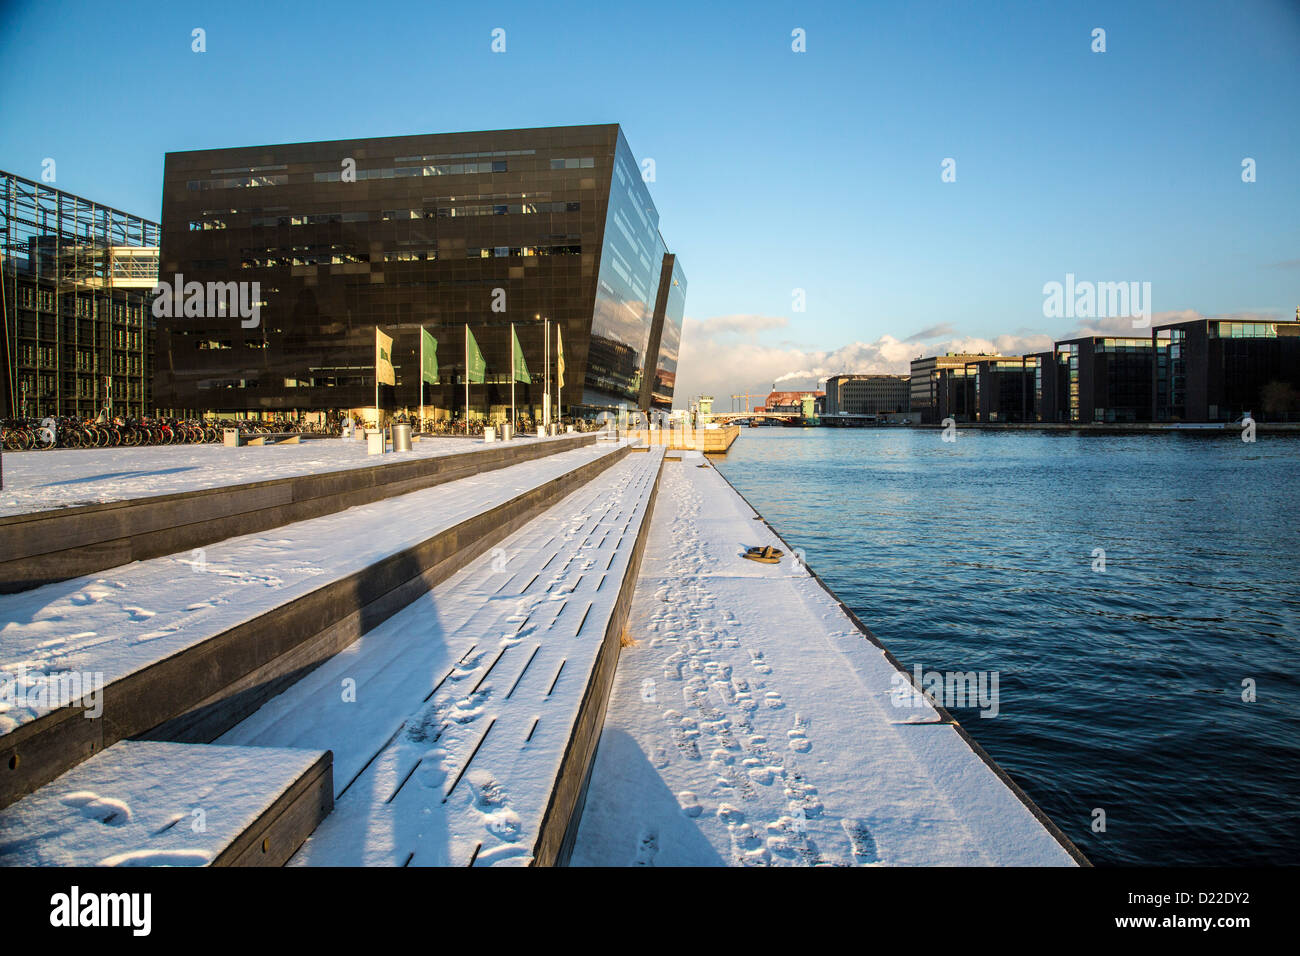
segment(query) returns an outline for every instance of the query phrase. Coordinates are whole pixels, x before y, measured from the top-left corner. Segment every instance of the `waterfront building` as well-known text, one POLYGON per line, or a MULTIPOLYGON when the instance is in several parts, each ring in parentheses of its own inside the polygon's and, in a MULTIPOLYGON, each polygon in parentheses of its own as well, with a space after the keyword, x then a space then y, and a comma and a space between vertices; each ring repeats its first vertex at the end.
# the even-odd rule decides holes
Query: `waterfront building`
POLYGON ((1199 319, 1153 327, 1150 341, 1154 356, 1154 378, 1152 386, 1152 415, 1156 421, 1230 422, 1249 412, 1258 421, 1300 421, 1300 321, 1244 321, 1224 319, 1199 319))
POLYGON ((763 407, 769 413, 786 414, 804 418, 819 418, 824 412, 825 390, 774 391, 769 393, 763 407))
POLYGON ((219 313, 158 319, 158 404, 241 414, 373 408, 375 401, 375 327, 391 337, 395 385, 381 387, 379 401, 386 409, 417 409, 421 402, 420 329, 436 339, 436 375, 424 387, 425 412, 433 418, 460 418, 466 414, 467 324, 486 362, 485 377, 470 376, 468 410, 471 417, 508 415, 513 390, 520 410, 541 418, 546 378, 556 393, 560 341, 565 371, 559 398, 564 414, 590 418, 612 410, 671 409, 686 287, 682 266, 659 233, 659 217, 638 164, 618 124, 421 135, 176 152, 166 156, 162 212, 162 281, 257 283, 258 319, 219 313), (512 375, 512 326, 529 375, 512 375))
POLYGON ((1068 370, 1060 366, 1058 353, 1054 350, 1031 354, 1025 357, 1034 360, 1034 386, 1033 397, 1034 421, 1043 422, 1060 422, 1060 409, 1067 406, 1068 370))
POLYGON ((910 409, 914 419, 924 424, 937 424, 947 417, 968 421, 973 420, 975 404, 974 386, 975 364, 986 359, 1004 359, 1012 357, 983 353, 948 353, 943 355, 922 357, 912 360, 910 368, 910 409))
POLYGON ((90 418, 102 413, 140 418, 153 412, 154 325, 149 306, 158 271, 159 223, 7 172, 0 172, 0 311, 5 329, 0 339, 3 379, 0 383, 0 416, 14 418, 72 417, 90 418))
POLYGON ((907 412, 910 408, 910 376, 887 374, 841 374, 830 377, 826 383, 824 409, 827 417, 843 414, 850 415, 878 415, 893 412, 907 412))
POLYGON ((1088 423, 1141 422, 1151 421, 1151 396, 1153 361, 1152 340, 1148 338, 1095 336, 1056 342, 1053 350, 1060 381, 1064 386, 1055 409, 1055 421, 1088 423))
POLYGON ((1039 359, 1033 355, 988 359, 975 363, 973 406, 976 420, 983 422, 1032 422, 1037 420, 1036 388, 1039 359))

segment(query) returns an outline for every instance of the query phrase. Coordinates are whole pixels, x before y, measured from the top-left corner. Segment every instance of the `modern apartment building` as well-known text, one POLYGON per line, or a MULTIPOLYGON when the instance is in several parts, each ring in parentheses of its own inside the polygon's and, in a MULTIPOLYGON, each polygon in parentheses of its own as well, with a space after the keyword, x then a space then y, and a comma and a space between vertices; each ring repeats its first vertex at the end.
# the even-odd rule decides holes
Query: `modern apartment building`
POLYGON ((1246 321, 1222 319, 1199 319, 1152 328, 1151 341, 1155 372, 1151 387, 1153 416, 1156 421, 1228 422, 1250 412, 1257 421, 1300 421, 1300 321, 1246 321))
POLYGON ((1065 388, 1054 408, 1054 421, 1088 423, 1141 422, 1152 421, 1151 396, 1153 361, 1153 346, 1150 338, 1095 336, 1055 342, 1054 359, 1065 388))
POLYGON ((922 357, 912 360, 910 368, 910 410, 921 424, 937 424, 947 417, 953 417, 959 420, 973 420, 975 413, 974 377, 979 362, 992 359, 1005 359, 1010 357, 980 353, 951 353, 937 356, 922 357))

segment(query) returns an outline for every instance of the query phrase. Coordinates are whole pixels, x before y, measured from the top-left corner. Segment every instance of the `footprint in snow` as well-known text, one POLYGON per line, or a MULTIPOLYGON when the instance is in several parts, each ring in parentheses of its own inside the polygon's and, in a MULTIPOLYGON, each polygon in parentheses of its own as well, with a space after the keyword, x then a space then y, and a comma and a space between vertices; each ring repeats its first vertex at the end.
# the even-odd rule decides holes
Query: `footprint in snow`
POLYGON ((659 850, 657 829, 652 828, 643 829, 638 839, 635 858, 633 862, 633 866, 655 866, 653 861, 659 850))
POLYGON ((860 865, 878 862, 878 853, 874 838, 866 822, 859 819, 844 819, 840 823, 849 839, 854 864, 860 865))

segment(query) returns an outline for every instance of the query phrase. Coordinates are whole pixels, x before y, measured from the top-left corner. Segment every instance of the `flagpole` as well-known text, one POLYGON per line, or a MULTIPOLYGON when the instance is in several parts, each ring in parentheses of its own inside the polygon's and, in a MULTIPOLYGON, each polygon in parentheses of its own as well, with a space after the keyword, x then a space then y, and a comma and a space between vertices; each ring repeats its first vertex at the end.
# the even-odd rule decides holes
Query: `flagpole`
POLYGON ((544 318, 544 348, 545 352, 544 365, 544 377, 543 424, 545 429, 549 431, 550 420, 549 383, 550 356, 549 333, 549 318, 544 318))
POLYGON ((469 342, 469 327, 466 322, 465 329, 465 403, 464 411, 466 435, 469 436, 469 352, 468 348, 469 342))
POLYGON ((420 431, 423 432, 424 409, 424 327, 421 325, 420 330, 420 426, 420 431))
POLYGON ((376 418, 376 429, 380 428, 379 397, 379 380, 378 382, 379 366, 378 357, 379 353, 378 338, 379 330, 377 324, 375 328, 376 334, 375 347, 376 351, 375 374, 375 396, 376 418))
POLYGON ((510 348, 512 356, 511 368, 512 372, 511 391, 511 408, 510 437, 513 438, 514 434, 516 414, 515 381, 516 376, 515 361, 515 348, 514 323, 510 324, 511 339, 510 348))

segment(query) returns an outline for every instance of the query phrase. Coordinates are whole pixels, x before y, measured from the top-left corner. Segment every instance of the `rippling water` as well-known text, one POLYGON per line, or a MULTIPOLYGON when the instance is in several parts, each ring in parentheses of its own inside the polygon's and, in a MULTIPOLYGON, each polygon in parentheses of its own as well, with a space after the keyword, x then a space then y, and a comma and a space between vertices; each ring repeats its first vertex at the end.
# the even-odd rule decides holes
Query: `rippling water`
POLYGON ((1295 864, 1300 854, 1300 436, 1262 436, 1253 445, 1225 435, 1097 435, 961 431, 956 443, 942 443, 938 431, 896 428, 854 430, 761 428, 745 430, 719 468, 909 669, 1000 672, 1000 715, 984 720, 974 708, 954 708, 954 715, 1096 864, 1295 864), (1106 832, 1091 831, 1095 807, 1106 811, 1106 832), (1256 682, 1257 701, 1242 702, 1245 679, 1256 682), (1096 548, 1105 550, 1105 574, 1094 569, 1096 548))

